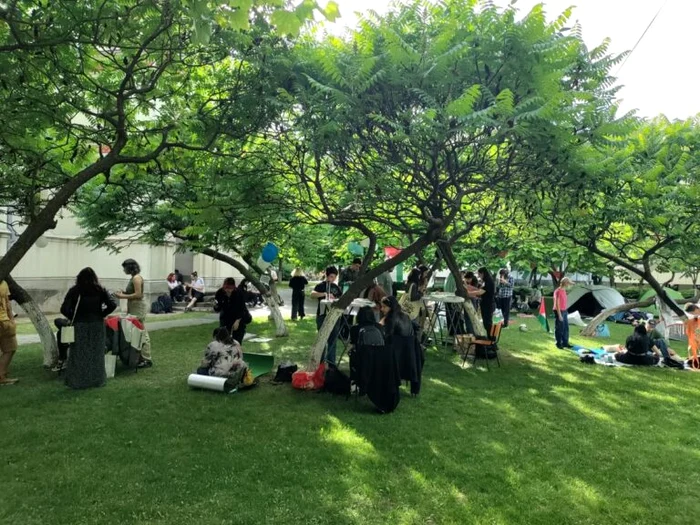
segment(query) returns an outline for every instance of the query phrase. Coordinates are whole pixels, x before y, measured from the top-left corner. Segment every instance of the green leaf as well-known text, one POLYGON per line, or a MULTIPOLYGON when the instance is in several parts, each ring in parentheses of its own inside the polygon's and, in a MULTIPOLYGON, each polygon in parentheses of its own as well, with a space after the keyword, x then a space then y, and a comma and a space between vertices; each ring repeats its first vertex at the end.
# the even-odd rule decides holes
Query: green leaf
POLYGON ((293 13, 280 9, 272 13, 271 21, 281 33, 288 34, 295 36, 298 35, 303 22, 293 13))
POLYGON ((334 1, 329 1, 326 6, 326 7, 322 12, 328 21, 333 22, 341 16, 338 4, 334 1))

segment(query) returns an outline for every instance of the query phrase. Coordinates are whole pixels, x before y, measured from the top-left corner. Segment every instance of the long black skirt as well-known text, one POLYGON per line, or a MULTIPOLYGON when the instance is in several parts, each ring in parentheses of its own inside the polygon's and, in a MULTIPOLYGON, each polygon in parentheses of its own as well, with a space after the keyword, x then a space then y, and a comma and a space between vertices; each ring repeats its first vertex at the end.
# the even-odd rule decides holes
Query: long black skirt
POLYGON ((70 345, 69 356, 65 373, 65 382, 67 386, 76 389, 80 389, 103 386, 106 382, 106 376, 104 360, 106 343, 105 328, 103 321, 75 324, 75 342, 70 345))

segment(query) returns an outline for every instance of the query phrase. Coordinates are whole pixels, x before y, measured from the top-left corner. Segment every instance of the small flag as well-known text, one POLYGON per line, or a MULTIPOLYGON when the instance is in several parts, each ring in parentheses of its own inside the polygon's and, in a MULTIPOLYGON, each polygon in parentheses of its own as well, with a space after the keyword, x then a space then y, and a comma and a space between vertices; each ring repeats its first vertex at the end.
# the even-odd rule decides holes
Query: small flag
POLYGON ((548 333, 550 332, 550 328, 548 322, 546 311, 544 297, 540 304, 539 312, 537 318, 543 329, 548 333))

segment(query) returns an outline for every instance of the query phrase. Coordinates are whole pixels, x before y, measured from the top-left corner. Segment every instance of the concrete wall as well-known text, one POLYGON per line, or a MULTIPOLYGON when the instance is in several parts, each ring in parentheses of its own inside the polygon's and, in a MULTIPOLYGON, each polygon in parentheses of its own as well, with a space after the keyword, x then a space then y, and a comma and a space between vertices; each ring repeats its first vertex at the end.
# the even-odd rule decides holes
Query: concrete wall
MULTIPOLYGON (((55 229, 45 234, 46 246, 41 248, 35 245, 25 256, 12 274, 16 281, 26 288, 47 314, 57 312, 68 289, 73 285, 78 272, 88 265, 94 269, 103 285, 110 291, 124 290, 130 278, 123 273, 121 264, 124 259, 131 258, 139 262, 145 283, 145 290, 150 300, 168 291, 165 278, 175 268, 177 244, 173 243, 165 246, 152 246, 141 243, 134 243, 116 254, 104 249, 93 249, 81 243, 83 232, 73 217, 66 213, 59 221, 55 229)), ((202 255, 177 253, 179 263, 191 262, 192 267, 204 279, 208 290, 213 291, 220 286, 224 278, 230 276, 239 280, 242 276, 228 265, 202 255)), ((0 253, 6 253, 10 234, 0 225, 0 253)), ((126 236, 113 238, 115 244, 123 243, 126 236)), ((0 214, 0 220, 4 223, 5 217, 0 214)), ((179 268, 184 274, 188 268, 179 268)), ((20 234, 22 228, 16 228, 20 234)))

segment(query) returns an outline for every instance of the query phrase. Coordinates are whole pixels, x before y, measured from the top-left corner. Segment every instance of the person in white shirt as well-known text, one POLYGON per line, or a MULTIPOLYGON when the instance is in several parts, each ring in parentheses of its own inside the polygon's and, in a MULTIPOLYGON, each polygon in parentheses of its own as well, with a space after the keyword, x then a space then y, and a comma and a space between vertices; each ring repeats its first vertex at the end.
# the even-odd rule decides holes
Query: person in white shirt
POLYGON ((185 285, 191 297, 189 304, 185 308, 185 312, 190 311, 198 302, 203 300, 205 292, 205 286, 203 278, 199 277, 196 271, 191 273, 191 282, 185 285))

